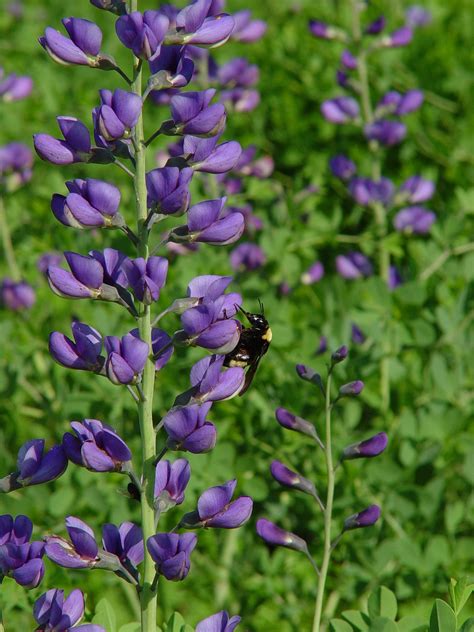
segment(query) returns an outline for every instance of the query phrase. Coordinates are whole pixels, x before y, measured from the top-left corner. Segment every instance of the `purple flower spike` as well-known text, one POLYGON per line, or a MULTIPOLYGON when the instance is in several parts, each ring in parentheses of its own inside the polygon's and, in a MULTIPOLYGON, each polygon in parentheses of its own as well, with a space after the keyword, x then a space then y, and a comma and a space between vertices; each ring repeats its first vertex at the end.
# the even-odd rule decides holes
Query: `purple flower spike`
POLYGON ((137 11, 124 15, 120 16, 116 23, 116 32, 119 39, 127 48, 131 49, 136 57, 147 60, 153 60, 160 52, 162 43, 164 39, 169 26, 169 20, 161 11, 147 10, 143 14, 137 11))
POLYGON ((388 438, 386 432, 381 432, 365 440, 351 445, 345 448, 341 457, 345 460, 351 460, 361 458, 372 458, 382 453, 386 448, 388 442, 388 438))
POLYGON ((356 171, 356 165, 350 159, 343 155, 337 155, 330 159, 329 164, 331 170, 334 176, 344 181, 348 181, 351 177, 355 175, 356 171))
POLYGON ((98 56, 102 42, 102 33, 99 27, 94 23, 88 20, 69 17, 71 18, 64 18, 62 22, 68 33, 69 38, 64 36, 56 30, 50 27, 47 27, 43 36, 39 38, 39 42, 53 60, 60 64, 65 65, 73 64, 93 67, 97 67, 100 61, 98 56))
POLYGON ((433 223, 436 221, 436 215, 432 211, 420 206, 412 206, 400 210, 396 215, 393 222, 395 229, 401 232, 412 234, 425 234, 429 232, 433 223))
POLYGON ((58 536, 47 536, 45 539, 45 552, 48 558, 60 566, 68 568, 91 568, 97 565, 99 561, 99 551, 93 531, 88 525, 78 518, 71 516, 66 518, 66 528, 70 538, 70 542, 58 536))
POLYGON ((116 471, 126 471, 132 456, 127 445, 112 428, 95 419, 85 419, 81 422, 71 421, 71 427, 76 435, 64 433, 62 444, 68 459, 77 465, 85 467, 91 471, 97 472, 116 471))
POLYGON ((295 534, 284 530, 272 522, 264 518, 260 518, 256 524, 256 529, 259 536, 268 544, 272 546, 279 546, 289 548, 297 551, 307 553, 307 542, 295 534))
POLYGON ((104 340, 105 347, 108 355, 105 367, 106 373, 111 382, 117 385, 132 384, 136 383, 140 378, 150 352, 148 344, 137 337, 130 332, 120 339, 114 336, 106 336, 104 340))
POLYGON ((172 463, 169 460, 159 461, 156 467, 155 473, 154 496, 155 507, 162 513, 175 506, 181 504, 184 500, 184 492, 189 481, 191 472, 189 462, 185 459, 178 459, 172 463))
POLYGON ((181 170, 176 167, 163 167, 147 173, 146 177, 148 197, 147 203, 149 208, 158 213, 168 215, 181 215, 186 211, 189 205, 190 198, 189 185, 193 175, 193 170, 189 168, 181 170))
POLYGON ((196 363, 191 370, 190 379, 193 390, 194 400, 201 402, 209 402, 226 400, 235 397, 243 387, 245 379, 245 373, 243 369, 239 367, 232 367, 226 370, 222 371, 223 365, 225 358, 223 355, 213 355, 204 358, 196 363))
POLYGON ((125 225, 124 219, 118 211, 121 195, 118 188, 107 182, 95 179, 77 180, 65 182, 70 192, 67 196, 54 194, 51 201, 51 208, 55 216, 62 224, 76 228, 83 229, 99 227, 121 227, 125 225))
POLYGON ((180 227, 171 232, 170 239, 180 241, 202 242, 217 245, 226 245, 234 242, 240 238, 244 231, 245 227, 245 222, 243 214, 236 212, 225 215, 224 208, 226 197, 220 199, 204 201, 191 207, 188 211, 188 221, 187 226, 180 227))
POLYGON ((234 479, 222 485, 209 488, 199 497, 197 505, 197 510, 185 515, 181 521, 181 526, 188 528, 220 528, 231 529, 240 527, 250 518, 253 507, 253 502, 251 498, 246 496, 240 497, 233 501, 231 499, 234 493, 237 481, 234 479))
POLYGON ((199 622, 195 628, 195 632, 234 632, 241 620, 241 616, 236 616, 230 617, 226 611, 221 611, 199 622))
POLYGON ((282 463, 279 461, 275 460, 271 462, 270 470, 273 477, 280 485, 293 489, 296 489, 308 494, 314 496, 316 492, 313 483, 304 477, 288 468, 282 463))
POLYGON ((53 164, 60 165, 67 165, 79 162, 87 162, 91 155, 91 143, 89 130, 82 122, 75 118, 62 116, 57 118, 58 124, 65 140, 57 139, 47 134, 38 134, 34 135, 34 146, 36 151, 40 158, 53 164))
POLYGON ((132 567, 135 571, 137 566, 144 560, 144 545, 142 532, 141 528, 130 522, 122 522, 119 527, 113 524, 107 523, 102 528, 102 542, 104 551, 111 554, 119 559, 121 564, 125 567, 132 567))
POLYGON ((186 578, 190 569, 190 556, 197 543, 197 536, 192 533, 179 534, 173 533, 159 533, 154 536, 150 537, 147 542, 147 548, 151 556, 155 563, 156 571, 167 579, 173 581, 180 581, 186 578))
POLYGON ((13 73, 2 79, 2 76, 0 72, 0 99, 6 102, 13 102, 21 100, 28 97, 31 93, 33 88, 33 80, 27 76, 19 76, 13 73))
POLYGON ((85 606, 83 593, 78 589, 73 590, 68 597, 64 600, 64 590, 52 589, 41 595, 35 602, 33 611, 34 617, 38 625, 36 632, 69 632, 69 630, 84 632, 105 632, 104 627, 94 624, 75 625, 83 618, 85 606))
POLYGON ((123 138, 129 138, 132 130, 135 126, 141 113, 142 105, 142 100, 137 94, 119 89, 116 89, 113 93, 109 90, 100 90, 101 105, 93 109, 93 118, 96 142, 102 146, 107 148, 108 144, 123 138))
POLYGON ((256 244, 249 242, 243 242, 230 252, 230 263, 233 269, 237 271, 247 270, 248 271, 255 270, 265 265, 267 258, 261 247, 256 244))
POLYGON ((126 269, 126 273, 129 284, 133 290, 135 297, 144 304, 149 305, 158 300, 160 295, 160 290, 164 287, 166 280, 168 268, 168 260, 162 257, 153 256, 146 260, 140 257, 130 261, 126 269))
POLYGON ((316 437, 316 432, 312 423, 290 412, 284 408, 280 407, 275 410, 275 415, 276 419, 281 426, 286 429, 292 430, 311 437, 316 437))
POLYGON ((10 310, 15 312, 30 309, 34 304, 36 300, 36 295, 34 289, 25 281, 16 282, 8 278, 2 280, 0 287, 0 301, 1 305, 10 310))
POLYGON ((381 33, 384 29, 386 24, 386 18, 382 15, 377 18, 366 27, 365 33, 369 35, 377 35, 381 33))
POLYGON ((317 262, 313 263, 306 272, 302 274, 301 278, 301 282, 305 285, 311 285, 318 282, 323 278, 324 274, 324 267, 321 262, 317 261, 317 262))
POLYGON ((230 171, 237 163, 241 155, 242 150, 240 144, 235 141, 230 141, 217 145, 220 136, 218 135, 208 139, 191 136, 185 136, 183 144, 183 153, 189 165, 196 171, 208 173, 221 174, 230 171))
POLYGON ((209 89, 201 92, 187 92, 178 94, 171 99, 171 114, 175 126, 172 131, 173 134, 183 135, 190 134, 196 136, 210 137, 221 133, 225 126, 226 115, 224 106, 221 104, 209 104, 215 93, 215 89, 209 89))
POLYGON ((57 445, 52 447, 49 451, 45 452, 44 447, 45 441, 42 439, 33 439, 23 444, 18 453, 17 460, 17 474, 16 479, 23 487, 43 483, 54 480, 63 474, 67 467, 67 459, 62 446, 57 445))
POLYGON ((179 12, 176 18, 176 33, 175 37, 171 36, 172 43, 177 43, 192 44, 202 46, 214 47, 219 46, 225 43, 234 29, 234 19, 230 16, 226 14, 215 15, 209 15, 212 0, 196 0, 195 2, 187 6, 179 12))
POLYGON ((167 445, 169 449, 188 451, 192 453, 200 453, 209 451, 215 446, 217 435, 215 425, 206 420, 206 416, 212 406, 212 402, 208 402, 201 405, 195 405, 172 408, 165 416, 163 420, 164 427, 168 435, 167 445))
POLYGON ((345 520, 344 525, 344 531, 360 528, 368 527, 374 525, 379 518, 381 514, 381 508, 377 505, 372 505, 364 510, 356 514, 350 516, 345 520))
POLYGON ((360 380, 356 380, 346 384, 342 385, 339 390, 339 397, 358 396, 362 391, 364 387, 364 383, 360 380))
POLYGON ((383 119, 381 119, 365 126, 364 130, 364 134, 367 139, 377 141, 386 146, 392 146, 401 142, 406 137, 406 127, 402 122, 383 119))
POLYGON ((99 298, 104 278, 103 269, 99 262, 90 256, 85 256, 75 253, 67 251, 64 254, 71 270, 71 272, 66 271, 59 267, 55 266, 49 266, 47 273, 48 281, 51 288, 54 293, 64 298, 78 299, 83 298, 99 298))
POLYGON ((97 372, 100 372, 104 363, 104 359, 101 355, 102 347, 102 338, 98 331, 87 325, 76 321, 71 325, 74 341, 59 332, 54 332, 50 335, 49 342, 49 351, 54 360, 67 368, 97 372))
POLYGON ((44 575, 44 566, 42 558, 44 551, 44 544, 39 541, 30 542, 33 526, 30 519, 22 514, 13 519, 11 515, 0 515, 0 581, 6 576, 12 577, 17 583, 27 588, 34 588, 38 586, 44 575))
POLYGON ((410 43, 413 37, 413 33, 412 29, 407 26, 405 26, 394 31, 389 35, 383 38, 383 45, 393 48, 406 46, 410 43))
POLYGON ((234 28, 232 34, 232 39, 244 43, 252 43, 262 38, 267 29, 267 24, 262 20, 251 20, 251 12, 248 10, 242 10, 233 14, 234 23, 234 28))
POLYGON ((344 255, 340 255, 336 257, 336 268, 339 275, 346 279, 351 280, 363 277, 367 277, 372 275, 373 269, 372 265, 366 256, 359 252, 351 252, 344 255))
POLYGON ((359 115, 359 107, 358 103, 354 98, 342 96, 324 101, 321 106, 321 111, 325 119, 330 122, 336 124, 343 124, 357 119, 359 115))
POLYGON ((416 175, 407 179, 400 187, 398 195, 404 199, 402 200, 408 202, 411 204, 416 204, 427 201, 433 197, 435 190, 435 184, 431 181, 423 178, 420 176, 416 175))

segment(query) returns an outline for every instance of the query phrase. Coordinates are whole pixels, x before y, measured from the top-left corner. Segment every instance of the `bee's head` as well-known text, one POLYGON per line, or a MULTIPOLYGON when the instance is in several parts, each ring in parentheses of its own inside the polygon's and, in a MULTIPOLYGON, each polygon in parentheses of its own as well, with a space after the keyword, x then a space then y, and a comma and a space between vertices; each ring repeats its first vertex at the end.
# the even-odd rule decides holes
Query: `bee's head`
POLYGON ((249 322, 253 327, 264 330, 264 329, 268 328, 268 322, 265 317, 263 304, 259 301, 261 313, 256 314, 248 312, 241 307, 240 306, 236 306, 246 317, 249 322))

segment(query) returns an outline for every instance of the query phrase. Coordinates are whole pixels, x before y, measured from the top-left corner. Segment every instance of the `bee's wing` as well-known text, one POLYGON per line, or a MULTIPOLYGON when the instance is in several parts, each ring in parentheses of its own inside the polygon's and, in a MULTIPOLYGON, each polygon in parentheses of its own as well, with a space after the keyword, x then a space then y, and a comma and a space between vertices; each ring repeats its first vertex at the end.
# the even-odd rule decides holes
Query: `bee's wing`
POLYGON ((246 373, 244 385, 240 392, 239 391, 239 396, 241 396, 247 391, 251 384, 256 373, 258 366, 263 354, 260 354, 250 366, 246 373))

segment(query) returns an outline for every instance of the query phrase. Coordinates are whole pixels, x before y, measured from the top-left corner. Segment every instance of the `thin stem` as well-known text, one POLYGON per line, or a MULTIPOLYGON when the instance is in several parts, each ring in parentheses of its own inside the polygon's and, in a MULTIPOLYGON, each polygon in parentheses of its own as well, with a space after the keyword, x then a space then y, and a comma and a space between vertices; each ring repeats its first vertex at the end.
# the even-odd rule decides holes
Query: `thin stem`
POLYGON ((315 571, 317 576, 320 577, 320 571, 314 559, 308 550, 305 553, 312 566, 315 571))
POLYGON ((114 69, 126 82, 129 86, 132 85, 132 81, 127 75, 120 67, 116 66, 115 65, 114 69))
POLYGON ((160 128, 154 132, 144 143, 147 148, 161 133, 161 128, 160 128))
POLYGON ((116 165, 123 171, 128 175, 133 178, 135 178, 135 174, 123 163, 119 160, 120 159, 115 158, 114 163, 116 165))
POLYGON ((325 513, 325 509, 324 505, 316 491, 312 494, 319 506, 323 514, 325 513))
MULTIPOLYGON (((145 543, 155 532, 154 513, 155 434, 153 424, 153 398, 155 378, 155 366, 150 355, 144 368, 141 385, 143 396, 137 404, 142 447, 142 468, 141 517, 143 535, 145 543)), ((143 119, 141 113, 134 131, 135 163, 134 183, 136 202, 137 234, 138 240, 137 255, 147 260, 149 256, 148 233, 145 224, 147 216, 146 162, 146 150, 144 142, 143 119)), ((154 563, 145 545, 144 566, 140 594, 141 616, 141 632, 156 632, 157 624, 157 611, 154 563)), ((152 350, 152 334, 150 306, 144 305, 138 319, 139 336, 152 350)), ((142 73, 140 59, 134 58, 134 80, 132 86, 133 91, 141 97, 142 91, 142 73)), ((130 7, 132 11, 137 11, 137 0, 131 0, 130 7)))
POLYGON ((331 425, 331 412, 332 408, 331 401, 331 370, 329 370, 326 386, 325 407, 325 449, 327 476, 327 490, 326 505, 324 513, 324 550, 317 592, 312 632, 319 632, 320 628, 324 596, 326 580, 328 572, 332 549, 331 548, 331 529, 335 482, 332 452, 331 425))
POLYGON ((447 249, 440 254, 426 269, 422 271, 419 277, 421 281, 425 281, 440 268, 441 268, 448 259, 452 256, 457 256, 465 254, 474 251, 474 242, 469 242, 469 243, 461 245, 457 247, 447 249))
POLYGON ((16 261, 14 250, 4 205, 3 198, 0 197, 0 229, 3 249, 5 258, 9 271, 9 273, 14 281, 19 281, 21 278, 21 274, 20 269, 16 261))

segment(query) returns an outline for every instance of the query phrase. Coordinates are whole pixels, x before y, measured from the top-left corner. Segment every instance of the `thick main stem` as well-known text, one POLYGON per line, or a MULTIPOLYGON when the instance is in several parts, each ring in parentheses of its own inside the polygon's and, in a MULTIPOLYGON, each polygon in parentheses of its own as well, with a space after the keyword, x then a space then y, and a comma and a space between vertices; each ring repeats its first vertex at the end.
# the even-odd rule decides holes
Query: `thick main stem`
POLYGON ((3 200, 0 196, 0 227, 1 239, 5 258, 10 275, 14 281, 19 281, 21 278, 20 270, 15 257, 14 250, 5 209, 3 200))
POLYGON ((317 592, 312 632, 319 632, 320 628, 324 598, 326 580, 332 551, 332 540, 331 531, 335 481, 335 477, 332 453, 331 424, 331 368, 327 380, 325 398, 325 452, 327 475, 327 490, 326 503, 324 513, 324 549, 317 592))
MULTIPOLYGON (((138 403, 138 411, 142 448, 142 463, 143 461, 141 500, 142 527, 144 542, 155 533, 153 500, 155 448, 155 434, 153 424, 153 402, 155 375, 155 367, 151 357, 152 347, 152 329, 150 309, 149 305, 143 305, 138 319, 139 337, 149 345, 150 356, 144 368, 141 385, 143 396, 138 403)), ((135 160, 136 164, 134 178, 136 202, 137 232, 138 238, 137 255, 145 259, 149 257, 148 231, 146 226, 147 210, 146 167, 146 148, 144 144, 143 119, 141 114, 134 131, 135 160)), ((155 575, 154 563, 145 546, 144 568, 140 587, 141 627, 142 632, 156 632, 157 625, 156 621, 157 603, 153 582, 155 575)), ((135 78, 131 87, 136 94, 142 96, 142 74, 139 60, 135 59, 135 78)))

